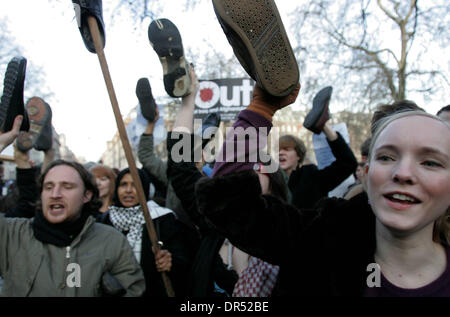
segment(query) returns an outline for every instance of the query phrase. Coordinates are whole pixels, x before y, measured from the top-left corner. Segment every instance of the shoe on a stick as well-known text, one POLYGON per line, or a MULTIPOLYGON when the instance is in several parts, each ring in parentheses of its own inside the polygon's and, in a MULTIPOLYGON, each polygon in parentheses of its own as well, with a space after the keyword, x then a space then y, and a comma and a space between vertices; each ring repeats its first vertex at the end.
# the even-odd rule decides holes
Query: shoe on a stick
POLYGON ((157 54, 159 58, 163 68, 164 83, 165 89, 169 96, 176 98, 186 96, 190 94, 190 88, 191 82, 190 77, 189 64, 185 59, 183 46, 181 36, 176 26, 168 19, 163 18, 152 21, 148 29, 148 36, 151 45, 157 54))
POLYGON ((102 15, 102 0, 72 0, 74 7, 75 12, 79 30, 81 34, 84 43, 89 52, 96 53, 93 39, 89 29, 88 20, 88 16, 93 16, 97 21, 103 48, 105 47, 105 28, 102 15))
POLYGON ((223 30, 237 58, 249 76, 255 80, 261 88, 272 96, 281 97, 289 95, 297 86, 299 79, 299 71, 297 62, 280 16, 274 0, 213 0, 214 11, 223 30))
POLYGON ((23 120, 20 129, 22 131, 28 131, 30 127, 28 117, 25 112, 24 105, 23 94, 27 60, 21 56, 15 56, 8 64, 5 75, 4 80, 3 95, 2 93, 0 108, 0 128, 3 133, 11 130, 13 125, 14 120, 17 115, 23 115, 23 120))
POLYGON ((147 78, 140 78, 137 83, 136 88, 136 95, 139 101, 140 106, 142 114, 146 120, 150 122, 154 122, 156 115, 156 104, 152 93, 150 84, 147 78))
POLYGON ((332 92, 332 86, 328 86, 319 91, 316 95, 313 100, 313 106, 311 110, 307 115, 304 122, 303 126, 317 135, 321 133, 326 122, 330 119, 329 106, 329 102, 331 98, 332 92))

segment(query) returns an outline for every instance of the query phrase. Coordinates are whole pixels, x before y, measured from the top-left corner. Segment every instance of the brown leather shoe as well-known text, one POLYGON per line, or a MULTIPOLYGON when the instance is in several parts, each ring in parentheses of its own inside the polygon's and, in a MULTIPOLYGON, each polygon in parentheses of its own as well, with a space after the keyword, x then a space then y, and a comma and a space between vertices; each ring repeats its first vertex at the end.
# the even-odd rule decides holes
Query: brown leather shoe
POLYGON ((38 97, 32 97, 27 102, 26 109, 30 122, 30 130, 27 132, 20 132, 16 142, 18 150, 25 152, 34 147, 38 150, 45 151, 51 148, 52 144, 52 131, 51 122, 52 114, 50 106, 45 101, 38 97))

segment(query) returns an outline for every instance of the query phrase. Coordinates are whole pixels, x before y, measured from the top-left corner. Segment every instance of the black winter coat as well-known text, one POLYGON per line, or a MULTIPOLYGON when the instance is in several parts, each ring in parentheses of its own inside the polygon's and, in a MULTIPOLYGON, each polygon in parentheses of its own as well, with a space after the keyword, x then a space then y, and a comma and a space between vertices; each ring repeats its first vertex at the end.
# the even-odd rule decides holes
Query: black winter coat
POLYGON ((338 132, 338 139, 328 142, 333 154, 336 159, 333 163, 323 169, 319 170, 316 165, 311 164, 305 165, 293 171, 290 176, 288 182, 288 186, 292 195, 292 204, 298 208, 312 208, 322 198, 327 196, 328 192, 332 190, 350 176, 357 169, 357 161, 352 151, 338 132))
POLYGON ((238 277, 235 271, 228 270, 224 264, 219 254, 219 251, 224 241, 224 237, 206 223, 203 215, 199 214, 195 197, 195 184, 202 176, 191 159, 191 162, 174 162, 171 156, 172 148, 182 137, 191 138, 191 145, 194 145, 193 135, 185 134, 179 134, 177 138, 169 132, 167 139, 167 148, 169 153, 167 174, 168 178, 171 182, 176 194, 180 200, 183 208, 198 228, 201 235, 201 241, 198 246, 198 250, 193 263, 188 285, 188 295, 194 297, 214 296, 214 281, 231 296, 238 277))
MULTIPOLYGON (((171 281, 176 297, 187 297, 187 286, 188 276, 198 241, 196 236, 191 229, 183 224, 175 218, 174 214, 168 214, 152 220, 159 240, 163 242, 163 248, 169 251, 172 255, 172 266, 171 271, 166 273, 171 281)), ((144 224, 142 235, 142 244, 140 265, 144 273, 146 288, 144 297, 152 296, 153 297, 166 297, 167 295, 161 274, 156 269, 155 260, 147 228, 144 224)), ((112 225, 108 212, 97 219, 104 224, 112 225)))
POLYGON ((327 295, 362 295, 366 286, 366 280, 368 276, 367 265, 374 262, 373 256, 375 251, 375 217, 370 207, 365 192, 348 201, 335 198, 322 199, 314 209, 300 210, 270 195, 262 195, 258 177, 254 171, 245 171, 209 179, 203 178, 196 184, 196 195, 200 213, 206 216, 211 225, 240 249, 267 262, 281 266, 278 280, 273 292, 272 296, 327 295))

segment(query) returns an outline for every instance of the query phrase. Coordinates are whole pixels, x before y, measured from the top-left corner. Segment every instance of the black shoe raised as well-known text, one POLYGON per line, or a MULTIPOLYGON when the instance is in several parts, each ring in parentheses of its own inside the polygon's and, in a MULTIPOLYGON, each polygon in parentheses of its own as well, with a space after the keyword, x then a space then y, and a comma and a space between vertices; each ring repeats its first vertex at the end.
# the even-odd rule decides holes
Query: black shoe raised
POLYGON ((219 113, 210 113, 203 119, 202 124, 202 129, 201 133, 202 139, 202 147, 203 149, 206 145, 212 138, 215 134, 217 130, 220 125, 221 119, 221 117, 219 113))
POLYGON ((311 110, 307 115, 304 122, 304 127, 316 134, 320 134, 326 122, 330 119, 329 108, 329 102, 331 98, 333 87, 329 86, 323 89, 317 93, 313 100, 313 106, 311 110))
POLYGON ((223 30, 237 58, 249 76, 253 78, 261 88, 271 95, 278 97, 287 96, 296 88, 299 81, 299 72, 296 59, 274 0, 213 0, 214 11, 223 30))
POLYGON ((51 122, 52 114, 50 106, 45 101, 38 97, 32 97, 27 101, 26 108, 30 122, 30 128, 28 132, 21 132, 16 141, 17 147, 20 151, 25 152, 29 150, 33 147, 40 151, 46 151, 52 147, 52 131, 51 122))
POLYGON ((52 112, 51 107, 47 104, 49 103, 44 102, 48 115, 46 122, 41 131, 41 133, 37 139, 35 143, 34 148, 38 151, 47 151, 51 149, 52 147, 53 136, 52 117, 52 112))
POLYGON ((139 101, 140 106, 142 114, 146 120, 150 122, 154 122, 156 115, 156 104, 152 93, 150 84, 147 78, 140 78, 137 83, 136 88, 136 95, 139 101))
POLYGON ((105 46, 105 30, 102 14, 102 0, 72 0, 74 8, 79 29, 84 43, 89 52, 96 53, 95 47, 88 23, 88 16, 92 16, 96 18, 102 42, 103 49, 105 46))
POLYGON ((15 56, 8 64, 5 75, 4 81, 3 94, 1 98, 0 111, 0 128, 3 133, 11 130, 13 125, 14 120, 17 115, 23 115, 23 120, 20 129, 22 131, 28 131, 30 127, 28 117, 26 114, 24 107, 23 94, 26 69, 27 60, 21 56, 15 56))
POLYGON ((169 20, 162 18, 152 21, 148 29, 148 35, 150 43, 157 54, 158 55, 163 68, 164 82, 165 90, 170 96, 175 98, 190 95, 190 86, 191 84, 189 70, 189 64, 185 59, 181 36, 176 26, 169 20))

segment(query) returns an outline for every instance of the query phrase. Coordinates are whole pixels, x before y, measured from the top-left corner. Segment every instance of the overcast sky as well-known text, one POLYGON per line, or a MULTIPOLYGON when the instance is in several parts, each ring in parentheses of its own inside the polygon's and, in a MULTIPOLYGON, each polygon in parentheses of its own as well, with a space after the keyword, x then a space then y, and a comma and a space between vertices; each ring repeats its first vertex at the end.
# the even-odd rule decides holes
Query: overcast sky
MULTIPOLYGON (((47 85, 55 96, 48 101, 53 111, 53 123, 58 133, 65 134, 68 145, 77 156, 82 156, 89 161, 98 161, 106 148, 106 142, 112 139, 117 130, 111 106, 97 56, 88 52, 83 43, 77 26, 71 1, 67 0, 50 4, 49 0, 0 0, 0 17, 7 17, 7 24, 12 36, 23 49, 29 64, 35 64, 42 67, 46 73, 47 85)), ((148 41, 147 32, 150 18, 139 27, 125 14, 115 19, 113 24, 110 20, 110 1, 104 0, 104 19, 106 26, 106 43, 105 52, 122 115, 126 115, 137 103, 135 88, 137 80, 142 77, 149 77, 155 99, 167 96, 162 83, 162 68, 158 58, 148 41)), ((185 47, 201 47, 206 41, 221 49, 227 56, 231 56, 232 51, 215 17, 211 1, 205 1, 193 11, 184 12, 179 0, 170 0, 160 17, 170 18, 178 27, 185 47)), ((295 6, 295 1, 276 1, 284 22, 288 21, 287 13, 295 6)), ((293 39, 288 26, 286 26, 289 38, 293 39)), ((431 112, 438 109, 426 109, 431 112)), ((25 95, 25 99, 32 97, 25 95)))
MULTIPOLYGON (((106 142, 112 138, 117 130, 111 106, 97 56, 88 52, 83 43, 77 27, 72 4, 69 0, 51 5, 49 0, 1 0, 0 5, 0 15, 7 17, 11 35, 24 50, 23 54, 30 64, 42 66, 46 73, 46 82, 55 96, 49 101, 53 111, 53 124, 58 132, 66 135, 68 145, 76 155, 85 157, 89 161, 97 161, 106 149, 106 142)), ((124 116, 137 104, 135 89, 137 80, 142 77, 149 77, 154 97, 166 96, 162 81, 162 67, 156 54, 150 46, 147 35, 147 29, 151 19, 143 22, 142 27, 136 27, 129 17, 125 15, 116 19, 112 25, 108 12, 108 0, 103 1, 106 30, 106 42, 105 53, 121 111, 124 116)), ((215 46, 223 45, 225 51, 231 54, 231 50, 221 29, 215 18, 211 2, 207 1, 200 5, 193 11, 183 12, 182 7, 176 5, 179 0, 172 0, 160 17, 170 18, 180 30, 185 48, 191 45, 201 45, 203 41, 212 41, 215 46)), ((284 14, 284 7, 280 7, 280 12, 284 14)), ((282 1, 289 8, 288 1, 282 1)), ((32 97, 25 95, 25 99, 32 97)))

